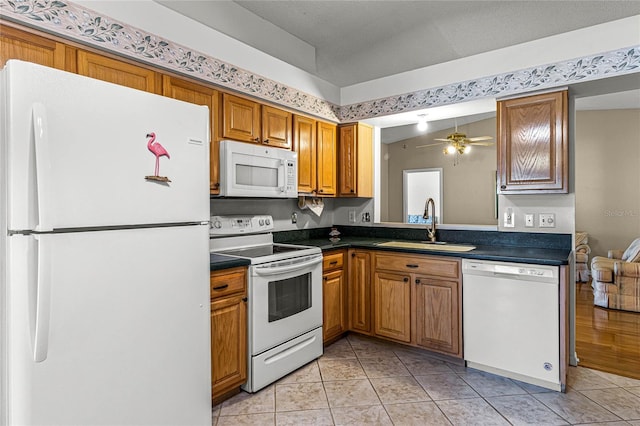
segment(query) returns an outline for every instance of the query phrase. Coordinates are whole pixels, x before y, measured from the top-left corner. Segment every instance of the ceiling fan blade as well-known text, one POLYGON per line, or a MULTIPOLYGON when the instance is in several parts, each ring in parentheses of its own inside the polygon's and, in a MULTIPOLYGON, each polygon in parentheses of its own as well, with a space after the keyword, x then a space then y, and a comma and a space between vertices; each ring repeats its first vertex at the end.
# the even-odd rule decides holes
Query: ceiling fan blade
POLYGON ((481 137, 476 137, 468 138, 467 140, 471 142, 482 141, 486 140, 490 140, 494 138, 490 136, 479 136, 481 137))
POLYGON ((433 139, 437 141, 447 142, 451 142, 451 139, 446 139, 438 138, 433 139))
POLYGON ((438 142, 440 143, 436 143, 423 145, 416 146, 416 148, 421 148, 433 146, 440 145, 442 145, 442 142, 438 142))
POLYGON ((495 144, 494 142, 469 142, 466 144, 470 145, 477 146, 491 146, 495 144))

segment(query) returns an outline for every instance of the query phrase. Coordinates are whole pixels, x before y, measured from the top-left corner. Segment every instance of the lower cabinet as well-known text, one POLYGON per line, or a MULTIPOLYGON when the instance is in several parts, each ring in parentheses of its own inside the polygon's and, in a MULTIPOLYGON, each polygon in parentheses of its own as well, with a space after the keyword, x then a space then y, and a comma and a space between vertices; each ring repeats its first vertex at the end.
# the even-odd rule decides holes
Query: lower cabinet
POLYGON ((460 296, 458 289, 460 284, 456 281, 449 281, 419 276, 415 278, 416 300, 416 344, 423 347, 449 353, 455 355, 461 355, 460 346, 460 308, 459 304, 460 296))
POLYGON ((373 252, 365 250, 350 249, 348 253, 348 295, 349 329, 364 334, 372 334, 371 311, 371 269, 373 252))
MULTIPOLYGON (((461 283, 460 260, 456 258, 376 251, 369 255, 373 257, 373 294, 370 301, 374 326, 371 334, 396 341, 457 357, 462 357, 461 311, 461 283)), ((349 282, 349 289, 366 288, 368 283, 364 280, 354 285, 349 282)), ((350 328, 354 331, 361 331, 355 328, 353 321, 350 328)), ((354 309, 354 304, 350 303, 350 308, 354 309)), ((351 312, 352 319, 355 312, 351 312)))
POLYGON ((347 331, 346 304, 347 293, 344 266, 345 250, 325 253, 323 256, 323 342, 327 343, 339 337, 347 331))
POLYGON ((247 381, 247 301, 246 268, 242 267, 212 272, 210 277, 211 295, 211 357, 212 379, 212 398, 215 404, 227 395, 237 391, 240 386, 247 381))
POLYGON ((374 295, 373 299, 374 307, 374 331, 375 335, 394 339, 407 343, 411 341, 411 276, 404 274, 386 272, 376 272, 374 276, 374 295))

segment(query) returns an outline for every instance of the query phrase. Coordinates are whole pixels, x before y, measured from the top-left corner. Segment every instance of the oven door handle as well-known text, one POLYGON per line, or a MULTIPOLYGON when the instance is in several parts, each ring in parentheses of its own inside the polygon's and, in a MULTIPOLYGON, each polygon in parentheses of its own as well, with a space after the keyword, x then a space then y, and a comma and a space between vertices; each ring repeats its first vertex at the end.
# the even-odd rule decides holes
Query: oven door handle
POLYGON ((277 267, 255 268, 254 270, 257 275, 266 276, 271 276, 275 275, 304 269, 311 266, 314 266, 321 263, 323 259, 321 256, 308 261, 292 265, 277 267))

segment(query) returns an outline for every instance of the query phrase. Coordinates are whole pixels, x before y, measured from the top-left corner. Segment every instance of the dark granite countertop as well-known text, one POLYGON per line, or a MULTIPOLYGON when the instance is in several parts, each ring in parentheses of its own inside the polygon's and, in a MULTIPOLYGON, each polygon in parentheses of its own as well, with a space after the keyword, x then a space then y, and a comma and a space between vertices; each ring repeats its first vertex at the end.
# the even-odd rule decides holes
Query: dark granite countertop
POLYGON ((289 241, 294 244, 316 246, 325 251, 344 248, 355 248, 370 249, 418 254, 424 254, 483 260, 499 261, 560 266, 568 264, 570 250, 560 249, 486 245, 481 245, 469 243, 456 242, 456 244, 467 244, 474 245, 476 249, 466 252, 439 251, 434 249, 416 249, 392 247, 381 247, 376 244, 389 241, 397 241, 418 242, 414 240, 408 240, 381 238, 353 237, 342 237, 339 242, 333 243, 326 238, 322 239, 314 238, 302 240, 289 241))
POLYGON ((215 253, 210 253, 210 271, 222 270, 241 266, 248 266, 251 262, 247 259, 239 258, 217 254, 215 253))

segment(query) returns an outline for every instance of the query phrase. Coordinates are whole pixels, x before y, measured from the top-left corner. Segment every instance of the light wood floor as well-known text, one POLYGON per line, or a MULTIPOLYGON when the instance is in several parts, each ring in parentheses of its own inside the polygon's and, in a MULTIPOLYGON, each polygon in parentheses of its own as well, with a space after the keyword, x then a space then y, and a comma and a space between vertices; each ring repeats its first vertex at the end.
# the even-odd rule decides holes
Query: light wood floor
POLYGON ((576 283, 576 350, 580 366, 591 368, 632 378, 640 379, 640 313, 612 310, 593 306, 593 297, 591 283, 576 283))

